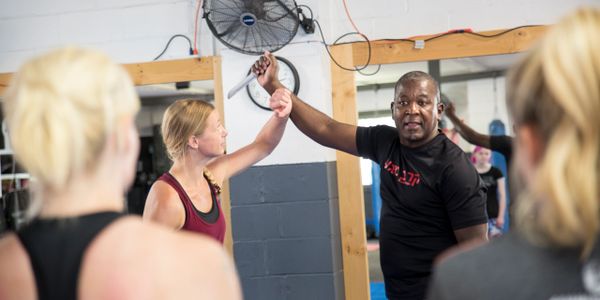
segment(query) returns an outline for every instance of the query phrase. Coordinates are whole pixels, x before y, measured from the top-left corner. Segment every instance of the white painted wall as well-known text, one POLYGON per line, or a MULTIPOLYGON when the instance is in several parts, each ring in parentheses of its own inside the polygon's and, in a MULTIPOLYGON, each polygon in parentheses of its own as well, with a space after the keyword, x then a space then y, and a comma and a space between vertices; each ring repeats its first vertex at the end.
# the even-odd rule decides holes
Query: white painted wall
MULTIPOLYGON (((16 70, 21 63, 32 56, 50 49, 68 44, 77 44, 101 49, 121 63, 150 61, 162 50, 169 37, 175 34, 185 34, 192 37, 195 0, 0 0, 0 72, 11 72, 16 70)), ((348 1, 348 8, 358 28, 372 39, 408 37, 414 35, 437 33, 451 29, 468 27, 477 30, 487 30, 529 24, 551 24, 567 12, 583 4, 599 5, 600 0, 519 0, 472 0, 452 1, 388 0, 348 1)), ((329 69, 329 61, 320 45, 314 42, 321 40, 318 35, 304 35, 301 31, 293 42, 277 54, 290 59, 299 70, 301 78, 300 97, 327 113, 331 113, 331 99, 329 69)), ((245 94, 241 93, 225 103, 226 125, 230 132, 228 147, 230 152, 249 142, 255 135, 268 116, 263 111, 254 108, 245 94)), ((334 159, 334 152, 317 145, 300 134, 293 126, 289 126, 281 146, 263 164, 327 161, 334 159)), ((238 54, 217 43, 217 49, 213 49, 214 40, 203 21, 200 32, 200 54, 211 55, 215 53, 223 55, 223 74, 225 91, 242 78, 255 57, 238 54)), ((343 33, 353 30, 344 13, 341 0, 321 1, 316 0, 304 1, 298 0, 299 4, 306 4, 312 7, 316 17, 323 26, 326 39, 330 43, 343 33)), ((175 40, 163 59, 187 57, 188 44, 183 40, 175 40)))
MULTIPOLYGON (((384 0, 356 1, 347 0, 348 9, 357 27, 371 39, 396 38, 404 38, 416 35, 433 34, 459 28, 471 28, 476 31, 500 29, 529 24, 553 24, 564 14, 582 5, 600 5, 600 1, 596 0, 467 0, 454 1, 434 0, 425 1, 415 0, 384 0)), ((353 30, 345 15, 342 0, 328 1, 330 5, 333 34, 337 36, 353 30)))
MULTIPOLYGON (((289 45, 276 53, 278 55, 287 58, 298 70, 300 78, 300 88, 298 96, 314 107, 330 115, 332 110, 331 103, 331 90, 328 58, 322 46, 317 43, 289 45)), ((234 151, 251 142, 262 127, 272 114, 254 105, 244 89, 231 99, 225 100, 225 118, 228 131, 228 151, 234 151)), ((335 152, 330 149, 320 146, 305 136, 289 121, 283 140, 273 153, 257 165, 266 165, 282 163, 290 164, 295 163, 331 161, 335 160, 335 152)), ((256 57, 241 54, 225 48, 221 53, 223 60, 223 88, 227 91, 245 77, 256 57)))

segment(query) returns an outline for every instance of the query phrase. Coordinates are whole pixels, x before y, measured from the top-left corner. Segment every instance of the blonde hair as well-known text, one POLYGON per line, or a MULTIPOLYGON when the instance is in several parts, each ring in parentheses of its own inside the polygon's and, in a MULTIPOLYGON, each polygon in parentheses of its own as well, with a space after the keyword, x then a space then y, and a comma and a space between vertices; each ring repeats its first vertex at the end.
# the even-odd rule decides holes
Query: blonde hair
POLYGON ((31 60, 24 64, 13 78, 2 104, 15 157, 43 188, 57 191, 65 188, 73 177, 82 172, 95 170, 97 160, 104 148, 108 135, 115 133, 118 141, 123 141, 126 133, 114 132, 119 121, 126 116, 133 116, 139 109, 140 103, 128 73, 120 66, 114 63, 105 55, 95 51, 73 47, 69 47, 53 51, 31 60))
MULTIPOLYGON (((213 105, 205 101, 192 99, 182 99, 176 101, 170 105, 164 113, 161 129, 162 137, 170 160, 179 159, 186 153, 188 138, 194 135, 201 135, 204 131, 206 127, 208 117, 215 109, 213 105)), ((222 188, 215 180, 211 172, 205 168, 204 175, 207 179, 216 189, 218 194, 222 188)))
POLYGON ((600 10, 588 8, 576 11, 551 28, 536 48, 510 72, 507 101, 516 125, 531 125, 540 136, 544 147, 536 175, 531 184, 523 189, 519 196, 517 212, 518 228, 522 229, 531 241, 563 247, 576 247, 582 249, 582 257, 587 256, 595 243, 600 221, 599 205, 600 135, 600 58, 600 10))

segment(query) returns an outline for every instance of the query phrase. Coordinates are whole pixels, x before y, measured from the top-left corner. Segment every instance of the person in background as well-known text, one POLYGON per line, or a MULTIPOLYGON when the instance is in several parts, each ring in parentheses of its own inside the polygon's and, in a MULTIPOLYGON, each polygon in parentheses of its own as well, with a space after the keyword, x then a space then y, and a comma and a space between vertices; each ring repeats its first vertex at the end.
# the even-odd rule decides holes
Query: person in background
POLYGON ((128 73, 102 53, 69 46, 51 52, 26 62, 14 76, 2 103, 2 107, 16 159, 34 179, 32 186, 35 192, 29 215, 34 219, 19 231, 0 236, 0 299, 187 299, 242 299, 239 282, 231 259, 219 244, 210 239, 195 235, 175 232, 153 224, 143 223, 140 217, 124 214, 124 195, 133 182, 139 147, 139 138, 134 122, 140 103, 128 73))
POLYGON ((597 243, 600 232, 600 144, 600 55, 600 8, 581 8, 551 27, 536 47, 518 64, 510 70, 507 83, 507 104, 516 128, 515 149, 512 183, 517 184, 518 198, 516 213, 517 229, 483 246, 447 259, 436 267, 428 295, 428 299, 600 299, 600 284, 598 266, 600 262, 600 248, 597 243))
MULTIPOLYGON (((511 163, 513 148, 513 137, 506 135, 488 135, 477 132, 466 124, 457 116, 454 104, 448 99, 446 102, 446 108, 445 113, 447 117, 454 125, 453 131, 457 132, 468 142, 473 145, 489 149, 497 152, 503 155, 506 161, 507 175, 510 175, 512 167, 511 163)), ((507 211, 509 219, 512 220, 512 216, 515 209, 517 199, 513 197, 508 201, 506 201, 508 198, 507 194, 514 194, 512 192, 508 193, 506 187, 503 191, 505 201, 509 202, 507 211)), ((511 222, 510 227, 513 228, 517 225, 511 222)), ((512 186, 509 186, 508 190, 512 190, 512 186)))
POLYGON ((497 236, 501 234, 504 226, 504 219, 506 208, 505 185, 505 179, 501 170, 491 165, 490 161, 491 157, 491 150, 478 146, 476 146, 472 152, 471 159, 477 171, 481 177, 484 185, 487 189, 487 199, 488 229, 488 236, 489 238, 497 236))
POLYGON ((453 102, 448 100, 446 103, 445 114, 454 126, 454 128, 468 143, 495 151, 501 153, 505 158, 508 167, 510 164, 512 156, 512 148, 513 139, 511 136, 503 135, 488 135, 480 133, 470 127, 456 115, 456 110, 453 102))
POLYGON ((173 163, 169 171, 163 174, 152 186, 147 198, 143 214, 144 219, 156 222, 174 229, 179 229, 204 234, 223 244, 226 228, 225 219, 220 204, 219 194, 224 181, 246 169, 267 156, 273 151, 282 138, 292 106, 289 91, 283 89, 277 92, 277 108, 252 143, 232 153, 225 154, 225 139, 228 134, 219 117, 218 111, 210 104, 204 101, 191 99, 179 100, 169 106, 164 115, 161 129, 163 140, 169 156, 173 163))

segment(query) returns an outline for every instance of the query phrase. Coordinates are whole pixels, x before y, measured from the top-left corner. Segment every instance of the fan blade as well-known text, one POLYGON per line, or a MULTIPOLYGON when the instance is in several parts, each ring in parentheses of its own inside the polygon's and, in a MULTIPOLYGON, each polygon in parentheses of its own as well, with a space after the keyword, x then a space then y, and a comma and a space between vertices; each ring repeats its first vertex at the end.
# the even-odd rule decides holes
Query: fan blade
POLYGON ((256 78, 256 74, 254 73, 250 73, 248 76, 232 88, 230 90, 227 95, 228 100, 229 99, 235 95, 238 92, 249 84, 252 80, 256 78))

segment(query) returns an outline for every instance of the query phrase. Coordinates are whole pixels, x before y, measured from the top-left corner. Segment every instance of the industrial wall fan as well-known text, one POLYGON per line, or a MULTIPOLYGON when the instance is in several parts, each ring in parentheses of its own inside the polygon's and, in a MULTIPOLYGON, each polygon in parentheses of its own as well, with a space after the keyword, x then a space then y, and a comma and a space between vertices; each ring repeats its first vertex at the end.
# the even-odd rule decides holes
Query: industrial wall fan
POLYGON ((298 9, 294 0, 205 0, 203 6, 204 12, 203 16, 206 20, 209 28, 216 38, 228 47, 242 53, 260 55, 266 50, 272 52, 279 50, 292 40, 297 32, 299 24, 298 9))

